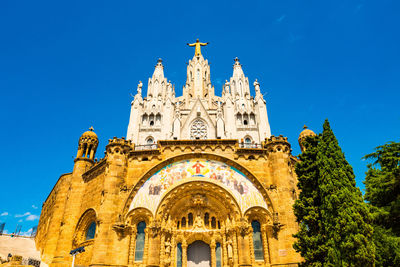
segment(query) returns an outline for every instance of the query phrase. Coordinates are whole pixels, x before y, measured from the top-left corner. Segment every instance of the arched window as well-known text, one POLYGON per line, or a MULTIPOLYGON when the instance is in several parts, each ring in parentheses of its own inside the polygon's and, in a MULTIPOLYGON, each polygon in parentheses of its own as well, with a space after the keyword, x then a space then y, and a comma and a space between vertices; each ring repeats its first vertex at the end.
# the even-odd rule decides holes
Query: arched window
POLYGON ((82 152, 83 151, 82 157, 87 157, 87 143, 84 143, 83 146, 82 152))
POLYGON ((222 259, 221 246, 219 242, 217 243, 216 244, 215 252, 216 258, 216 267, 222 267, 222 262, 221 257, 222 259))
POLYGON ((181 224, 182 228, 185 228, 186 226, 186 218, 184 217, 183 216, 181 224))
POLYGON ((154 143, 154 141, 152 137, 149 137, 146 141, 147 145, 148 143, 149 145, 154 143))
POLYGON ((154 116, 152 113, 149 117, 149 126, 154 126, 154 116))
POLYGON ((204 216, 204 222, 205 226, 207 226, 208 228, 209 224, 209 213, 206 212, 204 216))
POLYGON ((159 114, 157 114, 155 118, 156 119, 155 123, 158 127, 161 123, 161 115, 159 114))
POLYGON ((97 227, 96 223, 97 219, 96 212, 92 209, 87 209, 81 216, 76 226, 76 230, 72 242, 72 246, 75 247, 79 247, 83 245, 81 244, 87 241, 92 240, 96 237, 96 227, 97 227))
POLYGON ((189 228, 191 226, 193 226, 193 215, 194 214, 190 213, 188 215, 188 224, 189 228))
POLYGON ((142 118, 142 122, 143 124, 147 123, 148 119, 148 115, 146 114, 144 114, 142 118))
POLYGON ((248 114, 246 112, 243 116, 243 123, 244 125, 248 125, 249 123, 247 122, 249 122, 248 118, 248 114))
POLYGON ((237 124, 240 125, 242 124, 242 115, 238 113, 237 116, 237 124))
POLYGON ((96 230, 96 223, 93 221, 89 226, 86 232, 86 240, 94 239, 96 230))
POLYGON ((143 261, 144 248, 145 244, 145 233, 146 223, 143 221, 142 221, 137 224, 136 246, 135 244, 135 261, 143 261))
POLYGON ((263 246, 262 242, 261 229, 260 223, 257 221, 252 221, 251 226, 252 224, 253 232, 253 240, 254 256, 255 260, 264 260, 263 246))
POLYGON ((244 145, 246 148, 250 148, 251 146, 251 144, 252 142, 250 137, 246 137, 244 141, 244 145))
POLYGON ((179 243, 177 245, 177 267, 182 267, 182 245, 183 244, 179 243))
POLYGON ((214 230, 216 227, 216 218, 214 217, 213 216, 211 222, 211 226, 214 230))
POLYGON ((256 124, 255 121, 255 116, 252 112, 250 115, 250 125, 255 125, 256 124))

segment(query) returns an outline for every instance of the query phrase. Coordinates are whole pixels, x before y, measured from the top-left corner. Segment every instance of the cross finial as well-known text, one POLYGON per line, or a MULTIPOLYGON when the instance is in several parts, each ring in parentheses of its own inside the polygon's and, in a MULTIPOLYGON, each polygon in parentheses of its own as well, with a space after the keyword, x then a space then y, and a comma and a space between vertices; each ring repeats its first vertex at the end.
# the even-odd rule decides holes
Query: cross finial
POLYGON ((307 129, 308 128, 305 124, 303 127, 303 129, 307 129))
POLYGON ((90 131, 94 131, 94 129, 92 125, 89 129, 90 131))

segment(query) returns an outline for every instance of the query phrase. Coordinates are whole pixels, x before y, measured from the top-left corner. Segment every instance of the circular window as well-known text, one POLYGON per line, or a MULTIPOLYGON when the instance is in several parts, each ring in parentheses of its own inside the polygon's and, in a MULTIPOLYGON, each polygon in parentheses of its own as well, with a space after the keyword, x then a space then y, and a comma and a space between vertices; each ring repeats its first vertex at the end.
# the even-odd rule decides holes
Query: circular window
POLYGON ((190 135, 191 139, 206 139, 207 137, 207 127, 203 120, 198 119, 194 121, 190 129, 190 135))

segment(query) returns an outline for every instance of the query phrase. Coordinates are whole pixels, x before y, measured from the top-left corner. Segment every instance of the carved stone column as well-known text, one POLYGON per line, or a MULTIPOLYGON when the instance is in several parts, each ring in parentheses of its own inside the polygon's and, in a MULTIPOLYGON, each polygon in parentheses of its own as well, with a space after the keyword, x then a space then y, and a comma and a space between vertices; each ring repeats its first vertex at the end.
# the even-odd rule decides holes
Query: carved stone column
POLYGON ((250 229, 251 228, 247 222, 243 220, 239 223, 238 228, 238 241, 239 261, 239 266, 252 266, 251 264, 250 249, 249 239, 250 229))
POLYGON ((187 244, 185 240, 183 243, 182 241, 182 267, 187 267, 187 244))
POLYGON ((153 221, 153 222, 149 227, 149 244, 147 262, 147 266, 150 267, 156 267, 160 265, 160 245, 161 239, 160 234, 161 236, 160 229, 161 229, 159 224, 157 221, 153 221))
POLYGON ((223 234, 223 240, 221 245, 222 253, 222 266, 227 267, 228 265, 228 257, 227 253, 228 247, 226 246, 228 246, 226 238, 226 234, 223 234))
POLYGON ((210 247, 211 251, 211 267, 216 267, 216 244, 214 239, 212 239, 210 247))
POLYGON ((143 261, 141 262, 146 263, 148 258, 149 241, 149 229, 147 226, 145 229, 145 244, 144 246, 143 261))
POLYGON ((264 259, 265 263, 270 264, 269 247, 268 240, 267 229, 267 225, 263 225, 261 228, 262 239, 263 245, 264 259))
POLYGON ((234 250, 233 257, 233 266, 238 266, 238 253, 239 255, 238 249, 237 238, 237 234, 235 231, 232 235, 233 243, 233 252, 234 250))
POLYGON ((161 233, 160 244, 160 265, 163 266, 164 266, 165 260, 165 233, 161 233))
POLYGON ((133 265, 134 261, 135 252, 136 240, 136 236, 137 232, 136 230, 132 230, 130 237, 130 242, 128 256, 128 265, 133 265))
MULTIPOLYGON (((248 235, 249 243, 249 249, 250 257, 252 265, 256 264, 255 263, 254 245, 253 240, 253 235, 251 231, 248 235)), ((252 229, 251 227, 250 230, 252 229)))
POLYGON ((170 257, 171 263, 170 261, 170 266, 176 266, 177 259, 176 257, 177 245, 175 241, 175 235, 173 232, 171 239, 171 253, 170 257))

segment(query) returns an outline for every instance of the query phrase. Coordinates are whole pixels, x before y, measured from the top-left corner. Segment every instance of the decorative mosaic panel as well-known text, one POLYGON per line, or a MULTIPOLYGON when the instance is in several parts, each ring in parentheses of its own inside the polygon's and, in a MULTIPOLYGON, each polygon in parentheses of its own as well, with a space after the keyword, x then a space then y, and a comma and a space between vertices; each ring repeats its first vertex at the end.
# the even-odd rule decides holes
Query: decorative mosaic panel
POLYGON ((199 159, 197 160, 186 160, 173 163, 164 167, 147 180, 139 190, 131 203, 130 210, 140 207, 144 207, 148 209, 154 214, 160 202, 167 191, 178 183, 180 184, 186 181, 211 181, 219 185, 228 191, 233 195, 240 207, 243 213, 252 206, 260 206, 266 209, 268 208, 261 194, 246 176, 238 170, 228 165, 218 161, 199 159))

